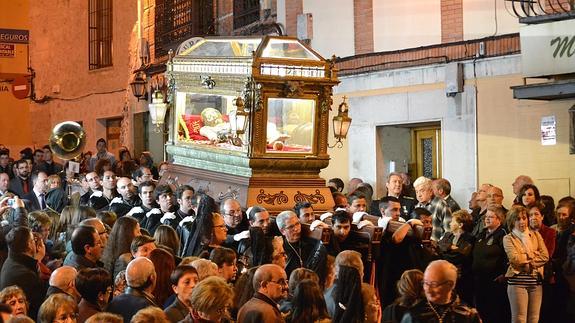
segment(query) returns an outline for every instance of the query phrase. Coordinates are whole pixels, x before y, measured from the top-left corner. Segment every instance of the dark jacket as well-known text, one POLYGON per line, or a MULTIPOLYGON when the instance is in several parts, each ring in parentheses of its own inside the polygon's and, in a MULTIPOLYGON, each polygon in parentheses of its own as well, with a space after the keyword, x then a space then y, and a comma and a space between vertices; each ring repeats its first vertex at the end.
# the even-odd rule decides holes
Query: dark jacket
POLYGON ((88 318, 100 312, 101 312, 101 310, 98 305, 91 303, 82 298, 78 305, 78 318, 76 322, 81 323, 85 322, 88 318))
POLYGON ((322 283, 326 276, 326 266, 327 252, 321 241, 308 237, 303 237, 303 235, 298 243, 290 243, 284 238, 284 247, 287 257, 285 270, 288 277, 290 276, 292 271, 303 266, 305 268, 315 271, 318 275, 322 283))
POLYGON ((490 234, 488 232, 485 228, 479 235, 473 249, 472 264, 472 270, 474 278, 483 278, 489 280, 493 280, 500 275, 504 275, 507 269, 507 264, 508 260, 503 245, 503 238, 507 233, 504 228, 501 226, 490 234))
MULTIPOLYGON (((42 208, 39 203, 38 199, 34 191, 33 190, 23 196, 22 197, 22 198, 25 202, 26 207, 30 212, 38 210, 42 210, 42 208)), ((46 198, 44 194, 44 203, 46 198)))
POLYGON ((0 289, 13 285, 17 285, 23 290, 27 297, 27 301, 29 302, 29 317, 36 317, 38 310, 46 295, 47 287, 45 283, 40 278, 38 272, 37 261, 32 257, 22 254, 17 254, 10 252, 8 257, 3 266, 0 275, 0 289))
POLYGON ((125 293, 121 295, 114 297, 108 306, 107 311, 122 316, 125 322, 130 322, 131 318, 141 309, 151 306, 159 307, 156 303, 152 296, 147 294, 140 290, 129 287, 127 287, 125 293))
POLYGON ((109 206, 109 210, 116 214, 118 218, 126 215, 133 207, 141 206, 141 202, 140 197, 136 196, 131 200, 125 201, 121 196, 117 196, 110 202, 109 206))
POLYGON ((72 251, 67 256, 64 261, 63 265, 74 267, 78 271, 85 268, 90 268, 103 267, 103 263, 99 262, 94 262, 88 259, 84 256, 83 255, 79 255, 72 251))
POLYGON ((456 299, 446 305, 431 305, 427 300, 423 300, 414 305, 403 317, 400 323, 409 323, 422 322, 429 323, 442 322, 465 323, 480 323, 481 320, 476 310, 461 303, 457 297, 456 299), (441 321, 440 321, 436 313, 442 313, 447 312, 441 321), (434 310, 430 307, 434 306, 434 310))
MULTIPOLYGON (((23 187, 23 182, 21 178, 17 176, 16 176, 10 180, 9 186, 9 190, 13 192, 20 197, 22 197, 25 195, 23 187)), ((30 176, 26 181, 28 188, 28 192, 32 192, 33 187, 32 182, 30 176)))
POLYGON ((280 312, 276 303, 268 297, 258 292, 256 292, 253 297, 240 308, 237 323, 278 323, 285 322, 280 312))
POLYGON ((176 297, 173 303, 164 310, 165 313, 170 322, 174 322, 172 323, 178 322, 184 319, 190 312, 188 308, 176 297))

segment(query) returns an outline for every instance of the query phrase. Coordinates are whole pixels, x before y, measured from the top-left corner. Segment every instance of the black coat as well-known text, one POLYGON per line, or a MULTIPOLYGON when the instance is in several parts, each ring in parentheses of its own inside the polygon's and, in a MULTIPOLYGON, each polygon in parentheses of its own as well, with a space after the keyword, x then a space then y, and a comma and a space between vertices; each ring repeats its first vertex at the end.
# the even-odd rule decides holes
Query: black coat
POLYGON ((47 290, 47 286, 45 282, 41 280, 38 273, 37 262, 34 258, 23 254, 16 254, 10 252, 8 258, 4 263, 0 275, 0 289, 13 285, 19 286, 24 292, 29 303, 28 317, 36 318, 38 310, 44 299, 47 290))
MULTIPOLYGON (((23 197, 25 195, 23 187, 23 183, 20 177, 16 176, 10 180, 9 187, 9 191, 13 192, 19 196, 19 197, 23 197)), ((27 179, 28 192, 32 192, 33 187, 31 178, 27 179)))

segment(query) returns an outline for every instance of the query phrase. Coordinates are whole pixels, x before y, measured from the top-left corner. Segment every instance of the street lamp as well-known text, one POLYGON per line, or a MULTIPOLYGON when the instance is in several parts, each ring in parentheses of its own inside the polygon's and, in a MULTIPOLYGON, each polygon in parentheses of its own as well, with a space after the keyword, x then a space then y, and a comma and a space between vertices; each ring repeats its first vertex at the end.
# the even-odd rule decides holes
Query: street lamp
POLYGON ((162 130, 164 125, 165 119, 166 114, 168 106, 164 101, 164 96, 160 90, 156 89, 152 96, 152 103, 148 104, 151 121, 156 127, 156 130, 162 130))
POLYGON ((342 148, 343 144, 342 140, 346 138, 352 119, 348 115, 349 108, 346 101, 347 97, 344 95, 342 103, 338 106, 338 114, 333 117, 333 129, 334 135, 336 142, 333 146, 329 146, 329 148, 337 147, 342 148))
POLYGON ((147 83, 146 78, 146 74, 142 71, 137 71, 133 79, 131 83, 130 81, 130 86, 133 94, 137 99, 139 101, 141 97, 143 100, 147 100, 147 92, 146 87, 147 83))

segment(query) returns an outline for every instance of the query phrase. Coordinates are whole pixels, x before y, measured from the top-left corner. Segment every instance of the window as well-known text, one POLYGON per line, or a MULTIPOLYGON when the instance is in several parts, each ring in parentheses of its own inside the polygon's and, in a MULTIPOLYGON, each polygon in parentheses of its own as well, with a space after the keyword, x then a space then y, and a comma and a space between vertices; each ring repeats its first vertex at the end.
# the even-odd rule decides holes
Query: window
POLYGON ((234 30, 248 25, 260 19, 260 0, 234 0, 233 20, 234 26, 234 30))
POLYGON ((112 66, 112 40, 113 30, 112 25, 113 13, 112 9, 113 5, 113 0, 89 0, 89 69, 93 70, 109 66, 112 66))
POLYGON ((155 57, 161 57, 167 55, 170 49, 175 49, 185 40, 192 37, 203 37, 209 35, 214 35, 215 31, 213 14, 214 10, 214 5, 213 0, 156 0, 155 6, 155 57))

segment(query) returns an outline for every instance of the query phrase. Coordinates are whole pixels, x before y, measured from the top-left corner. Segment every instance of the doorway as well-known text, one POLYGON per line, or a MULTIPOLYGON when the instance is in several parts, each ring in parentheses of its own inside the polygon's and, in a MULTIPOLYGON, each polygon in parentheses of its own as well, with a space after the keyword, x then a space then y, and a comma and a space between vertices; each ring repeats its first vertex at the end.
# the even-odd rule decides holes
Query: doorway
POLYGON ((437 178, 441 176, 442 155, 441 146, 441 126, 440 122, 426 122, 428 123, 404 124, 377 126, 377 132, 376 175, 378 179, 375 187, 377 196, 382 196, 385 192, 385 183, 390 172, 408 173, 413 182, 418 176, 425 176, 431 178, 437 178))
POLYGON ((121 126, 122 118, 116 118, 106 119, 106 132, 107 150, 115 156, 118 156, 118 151, 120 147, 121 126))
POLYGON ((413 179, 423 176, 430 178, 437 178, 441 177, 441 130, 439 126, 433 126, 431 127, 419 127, 411 129, 411 134, 412 142, 411 146, 412 156, 411 158, 413 166, 410 172, 413 179))

